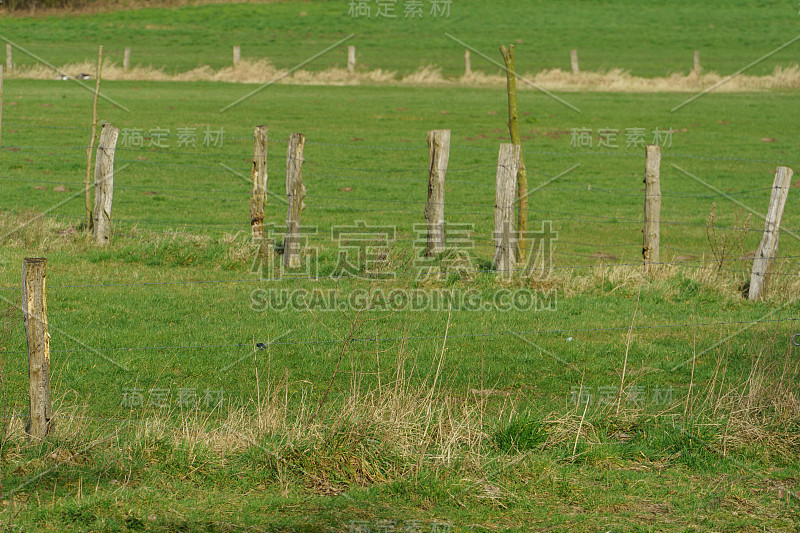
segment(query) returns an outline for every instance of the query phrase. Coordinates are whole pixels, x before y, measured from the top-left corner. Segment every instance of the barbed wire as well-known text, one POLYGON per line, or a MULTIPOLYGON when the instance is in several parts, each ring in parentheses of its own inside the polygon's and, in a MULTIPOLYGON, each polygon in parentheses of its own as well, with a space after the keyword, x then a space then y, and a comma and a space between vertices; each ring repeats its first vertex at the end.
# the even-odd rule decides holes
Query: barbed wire
MULTIPOLYGON (((339 281, 343 279, 354 279, 373 282, 381 281, 393 282, 396 277, 417 276, 423 271, 419 269, 387 272, 378 272, 372 275, 365 272, 354 275, 350 274, 322 276, 302 275, 285 275, 281 277, 264 278, 255 274, 250 278, 219 279, 211 280, 189 280, 154 282, 59 285, 48 285, 48 289, 100 288, 169 286, 213 284, 266 283, 300 281, 339 281)), ((643 267, 642 260, 635 263, 611 263, 551 266, 548 270, 573 270, 603 267, 643 267)), ((720 263, 718 259, 711 257, 705 258, 684 259, 669 261, 650 262, 650 265, 682 265, 720 263)), ((512 269, 477 269, 467 272, 471 274, 497 274, 527 272, 535 269, 526 266, 512 269)), ((725 258, 722 263, 752 262, 754 257, 725 258)), ((763 258, 771 261, 800 259, 800 254, 789 256, 776 256, 763 258)), ((560 255, 567 255, 585 257, 594 257, 590 255, 561 251, 560 255)), ((20 286, 0 287, 0 290, 20 290, 20 286)), ((603 256, 597 256, 598 261, 610 259, 603 256)), ((789 273, 785 275, 799 276, 798 273, 789 273)), ((554 254, 559 255, 557 250, 554 254)), ((739 271, 730 271, 735 273, 739 271)))
MULTIPOLYGON (((658 330, 693 327, 737 326, 789 322, 799 322, 800 318, 779 318, 771 319, 664 324, 630 325, 584 328, 565 328, 541 330, 505 331, 486 333, 455 333, 449 332, 445 335, 423 335, 388 337, 354 337, 345 339, 257 342, 218 344, 139 346, 104 348, 52 349, 50 353, 79 353, 83 352, 102 353, 124 351, 169 351, 248 347, 256 350, 264 350, 273 346, 330 345, 350 343, 400 342, 426 340, 495 338, 512 336, 519 337, 527 335, 552 335, 596 332, 658 330)), ((9 354, 18 353, 27 353, 27 349, 4 352, 9 354)))

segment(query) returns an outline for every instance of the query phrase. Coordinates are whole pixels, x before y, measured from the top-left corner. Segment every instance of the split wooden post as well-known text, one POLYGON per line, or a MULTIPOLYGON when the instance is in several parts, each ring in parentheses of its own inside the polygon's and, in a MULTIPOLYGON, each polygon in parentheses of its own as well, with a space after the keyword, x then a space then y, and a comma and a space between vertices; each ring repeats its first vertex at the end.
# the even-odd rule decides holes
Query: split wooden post
POLYGON ((23 262, 22 277, 22 308, 28 348, 30 414, 27 431, 32 438, 39 440, 44 439, 52 428, 52 409, 50 389, 50 354, 46 296, 46 258, 25 258, 23 262))
POLYGON ((299 268, 301 264, 300 257, 300 240, 301 214, 305 207, 304 199, 306 194, 306 189, 302 180, 303 153, 305 141, 305 136, 301 133, 292 133, 289 140, 287 155, 287 167, 286 186, 288 203, 287 218, 287 232, 284 244, 284 268, 292 269, 299 268))
POLYGON ((472 73, 471 64, 471 53, 469 49, 465 49, 465 75, 468 76, 472 73))
POLYGON ((645 178, 644 177, 645 188, 643 242, 643 252, 644 265, 646 269, 659 262, 661 191, 660 187, 660 172, 661 150, 659 145, 646 145, 645 178))
POLYGON ((131 47, 129 46, 124 49, 123 62, 123 70, 127 72, 130 68, 131 47))
POLYGON ((102 74, 102 68, 103 46, 99 45, 98 58, 96 73, 96 83, 93 100, 92 111, 92 120, 90 140, 87 149, 87 155, 86 170, 84 182, 85 190, 85 221, 86 229, 92 229, 93 223, 90 182, 91 176, 91 157, 95 141, 97 118, 97 106, 102 74))
POLYGON ((348 46, 347 70, 351 73, 355 72, 356 60, 356 47, 353 45, 348 46))
POLYGON ((514 229, 514 211, 515 187, 520 158, 520 146, 508 143, 500 144, 496 177, 496 193, 494 217, 494 239, 495 247, 494 268, 500 277, 507 278, 512 276, 515 263, 516 251, 516 235, 514 229))
POLYGON ((13 64, 12 45, 10 44, 6 44, 6 68, 7 72, 11 72, 13 68, 13 64))
POLYGON ((571 70, 573 74, 579 74, 579 66, 578 53, 576 49, 572 49, 570 53, 571 66, 571 70))
POLYGON ((757 250, 753 265, 748 296, 749 300, 757 300, 762 298, 770 268, 777 254, 781 219, 791 184, 793 170, 788 167, 777 167, 766 219, 764 234, 757 250))
POLYGON ((94 222, 93 226, 96 243, 102 246, 109 244, 113 193, 113 179, 115 150, 120 130, 110 124, 104 124, 102 128, 96 155, 95 180, 95 201, 93 218, 94 222))
POLYGON ((264 235, 263 229, 263 225, 265 206, 267 202, 267 160, 268 138, 268 127, 264 125, 254 127, 254 148, 253 163, 251 177, 253 186, 250 207, 250 212, 252 236, 255 239, 262 239, 264 235))
POLYGON ((445 180, 449 158, 451 131, 446 129, 441 130, 430 130, 427 135, 427 141, 429 149, 429 165, 428 198, 424 213, 427 227, 427 243, 425 255, 429 257, 437 255, 445 250, 444 204, 445 194, 445 180))
POLYGON ((241 50, 239 45, 234 45, 233 48, 233 67, 235 68, 239 65, 241 58, 241 50))
POLYGON ((697 74, 701 73, 700 55, 699 50, 695 50, 694 52, 693 67, 693 72, 697 74))

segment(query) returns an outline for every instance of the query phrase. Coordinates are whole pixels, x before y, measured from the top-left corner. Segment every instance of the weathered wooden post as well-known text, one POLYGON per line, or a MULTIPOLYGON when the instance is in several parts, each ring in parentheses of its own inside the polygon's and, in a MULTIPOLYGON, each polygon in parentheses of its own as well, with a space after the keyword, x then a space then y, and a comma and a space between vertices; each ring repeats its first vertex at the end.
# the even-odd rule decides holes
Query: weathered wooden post
POLYGON ((302 170, 305 136, 301 133, 292 133, 289 140, 287 155, 287 167, 286 186, 288 203, 287 220, 287 232, 284 244, 284 267, 290 269, 299 268, 301 263, 300 258, 300 240, 301 214, 305 206, 304 199, 307 192, 302 180, 302 170))
POLYGON ((239 65, 241 58, 241 50, 239 45, 234 45, 233 48, 233 67, 235 68, 239 65))
POLYGON ((427 228, 427 243, 425 256, 436 256, 445 250, 444 206, 445 192, 445 180, 449 158, 450 142, 450 130, 430 130, 427 136, 427 141, 429 148, 429 164, 428 199, 425 209, 425 216, 427 228))
POLYGON ((791 180, 793 173, 792 169, 788 167, 777 167, 765 224, 764 234, 757 250, 753 265, 748 296, 749 300, 757 300, 762 298, 766 284, 769 270, 777 254, 781 219, 791 184, 791 180))
POLYGON ((356 61, 356 48, 353 44, 348 47, 348 52, 347 67, 348 71, 352 73, 355 71, 356 61))
POLYGON ((8 73, 12 72, 13 66, 12 44, 6 44, 6 69, 8 73))
POLYGON ((515 263, 517 241, 513 222, 514 212, 515 186, 520 157, 520 146, 508 143, 500 144, 496 177, 496 193, 494 217, 494 239, 495 247, 494 268, 500 277, 508 278, 512 276, 515 263))
POLYGON ((699 50, 695 50, 694 52, 693 65, 693 73, 699 74, 701 72, 700 55, 699 50))
POLYGON ((109 244, 113 193, 113 180, 115 151, 119 130, 110 124, 104 124, 102 128, 96 155, 95 180, 95 201, 93 217, 94 222, 93 226, 96 243, 102 246, 109 244))
POLYGON ((46 258, 25 258, 23 262, 22 277, 22 306, 28 350, 30 415, 27 431, 31 437, 41 440, 47 436, 52 426, 52 409, 50 389, 50 355, 46 295, 46 258))
POLYGON ((660 226, 660 210, 661 206, 660 175, 661 150, 659 145, 646 145, 645 178, 644 177, 645 188, 643 242, 643 252, 644 265, 646 269, 659 262, 660 226))
POLYGON ((253 185, 252 194, 250 205, 250 212, 252 236, 255 239, 263 239, 263 228, 264 212, 267 201, 267 160, 268 138, 268 127, 264 125, 254 127, 254 148, 253 163, 251 177, 253 185))
POLYGON ((465 75, 468 76, 472 73, 471 64, 471 54, 469 49, 465 49, 465 75))
POLYGON ((95 141, 97 118, 97 106, 102 74, 102 66, 103 46, 100 44, 98 52, 98 60, 96 72, 96 84, 93 98, 92 113, 92 122, 90 139, 87 148, 87 158, 85 178, 84 182, 85 190, 85 224, 87 230, 92 229, 93 225, 93 220, 91 202, 90 180, 91 176, 91 157, 95 141))
POLYGON ((130 67, 131 48, 132 47, 128 46, 124 48, 123 63, 123 69, 126 73, 128 71, 130 67))
POLYGON ((576 49, 572 49, 570 53, 571 66, 571 70, 573 74, 579 74, 579 66, 578 53, 576 49))

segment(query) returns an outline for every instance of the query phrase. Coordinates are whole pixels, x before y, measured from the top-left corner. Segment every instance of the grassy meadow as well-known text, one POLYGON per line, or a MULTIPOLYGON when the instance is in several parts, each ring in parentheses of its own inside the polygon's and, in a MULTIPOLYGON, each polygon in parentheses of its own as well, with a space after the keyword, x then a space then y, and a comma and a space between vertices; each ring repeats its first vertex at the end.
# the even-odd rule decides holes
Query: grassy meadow
MULTIPOLYGON (((97 248, 83 227, 83 189, 92 93, 74 81, 9 79, 4 86, 0 166, 0 339, 3 434, 0 443, 0 520, 9 531, 795 531, 800 512, 797 495, 800 440, 796 324, 800 219, 792 190, 783 217, 780 251, 764 302, 743 298, 777 166, 798 167, 797 91, 782 90, 704 95, 685 105, 688 93, 558 93, 565 103, 533 89, 519 93, 520 125, 530 190, 530 228, 557 231, 547 275, 500 281, 492 270, 494 186, 498 145, 508 140, 506 92, 479 87, 273 85, 221 112, 259 86, 239 83, 104 81, 98 118, 123 130, 116 150, 112 245, 97 248), (42 444, 27 441, 27 345, 19 308, 21 262, 31 256, 47 257, 54 431, 42 444), (427 130, 451 129, 445 219, 469 229, 455 265, 440 257, 448 275, 428 280, 415 276, 428 176, 427 130), (264 306, 264 295, 281 291, 323 291, 346 303, 354 294, 470 292, 487 304, 505 293, 543 298, 546 309, 387 308, 375 302, 332 310, 264 306), (307 135, 303 166, 308 240, 302 269, 285 273, 277 266, 285 225, 286 141, 293 131, 307 135), (627 141, 635 129, 649 142, 661 131, 662 263, 648 274, 641 267, 644 149, 627 141), (394 237, 378 265, 336 280, 339 252, 335 231, 359 226, 389 228, 394 237), (254 125, 269 125, 267 223, 275 227, 275 243, 253 243, 248 225, 254 125), (589 131, 584 147, 573 141, 576 129, 589 131)), ((537 57, 530 70, 559 67, 571 48, 580 47, 583 69, 623 66, 648 77, 684 70, 693 49, 708 45, 707 67, 729 74, 792 37, 797 6, 775 2, 735 2, 723 9, 682 3, 625 10, 631 2, 453 3, 448 20, 352 20, 345 2, 289 2, 140 9, 93 14, 2 19, 3 34, 58 65, 90 58, 99 42, 113 55, 132 42, 137 60, 175 71, 226 64, 232 43, 285 69, 354 31, 364 67, 410 72, 430 62, 458 75, 464 50, 438 34, 458 31, 489 51, 519 35, 518 58, 537 57)), ((793 62, 789 48, 752 69, 759 74, 793 62)), ((336 58, 323 58, 306 68, 329 67, 336 58)))

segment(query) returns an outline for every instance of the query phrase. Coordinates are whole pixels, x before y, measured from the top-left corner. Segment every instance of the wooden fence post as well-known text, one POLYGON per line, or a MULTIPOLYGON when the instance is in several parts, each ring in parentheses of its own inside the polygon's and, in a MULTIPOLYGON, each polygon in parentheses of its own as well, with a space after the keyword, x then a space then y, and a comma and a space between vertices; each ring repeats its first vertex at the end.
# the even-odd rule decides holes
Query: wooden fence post
POLYGON ((465 75, 469 76, 472 72, 471 65, 471 54, 469 49, 465 49, 465 75))
POLYGON ((127 46, 124 50, 123 61, 123 70, 127 72, 129 70, 130 66, 131 47, 127 46))
POLYGON ((427 228, 427 243, 425 255, 430 257, 437 255, 445 250, 444 206, 445 192, 445 180, 449 158, 450 142, 450 130, 432 130, 428 132, 427 141, 429 148, 429 164, 428 199, 425 209, 425 216, 427 228))
POLYGON ((241 58, 241 50, 239 45, 234 45, 233 48, 233 67, 235 68, 239 65, 241 58))
POLYGON ((644 265, 646 269, 659 262, 661 192, 660 191, 660 172, 661 150, 659 145, 647 145, 646 149, 645 174, 645 190, 643 240, 643 252, 644 265))
POLYGON ((353 73, 355 69, 356 63, 356 47, 353 45, 348 46, 348 51, 347 68, 349 72, 353 73))
POLYGON ((513 222, 516 178, 518 170, 521 150, 520 146, 508 143, 500 144, 496 177, 496 193, 494 217, 494 237, 495 247, 494 268, 500 277, 508 278, 512 276, 515 263, 516 249, 516 236, 513 222))
POLYGON ((93 223, 95 241, 100 245, 105 245, 109 243, 113 192, 113 180, 115 149, 119 133, 118 129, 110 124, 104 124, 102 128, 96 155, 95 180, 95 187, 94 224, 93 223))
POLYGON ((693 67, 693 73, 699 74, 701 72, 700 55, 699 50, 695 50, 694 52, 693 67))
POLYGON ((6 44, 6 71, 10 73, 11 71, 12 73, 13 65, 12 44, 6 44))
POLYGON ((52 409, 50 389, 50 355, 46 297, 46 258, 25 258, 23 262, 22 279, 22 306, 28 350, 30 415, 27 431, 33 438, 40 440, 47 436, 52 426, 52 409))
POLYGON ((769 270, 777 254, 781 219, 791 184, 791 180, 793 173, 792 169, 787 167, 777 167, 768 210, 766 217, 764 234, 757 250, 753 265, 748 296, 749 300, 757 300, 762 298, 766 283, 769 270))
POLYGON ((576 49, 572 49, 570 53, 571 66, 571 70, 573 74, 578 74, 579 72, 579 68, 578 53, 576 49))
POLYGON ((252 236, 255 239, 263 239, 263 228, 264 212, 267 201, 267 160, 268 138, 268 127, 264 125, 254 127, 254 148, 253 163, 251 177, 253 185, 251 202, 250 203, 250 212, 252 236))
MULTIPOLYGON (((528 200, 529 193, 526 168, 523 155, 520 148, 518 167, 518 172, 516 181, 517 193, 517 236, 515 240, 517 246, 516 255, 520 262, 524 262, 527 252, 528 200)), ((501 46, 500 50, 506 65, 508 100, 509 118, 508 125, 511 141, 515 145, 521 146, 522 142, 519 131, 515 66, 514 57, 514 45, 507 47, 501 46)))
POLYGON ((300 258, 300 243, 299 238, 301 223, 301 214, 305 207, 304 199, 306 194, 306 189, 302 180, 303 153, 305 141, 305 136, 301 133, 292 133, 289 140, 287 155, 287 167, 286 186, 288 203, 287 220, 287 232, 284 244, 284 267, 290 269, 299 268, 301 263, 300 258))
POLYGON ((96 73, 96 83, 93 100, 92 111, 92 120, 91 133, 86 155, 87 162, 84 183, 85 189, 84 193, 85 197, 85 221, 86 229, 89 230, 93 228, 93 220, 91 202, 90 177, 91 177, 91 156, 95 141, 97 117, 97 106, 102 74, 102 66, 103 46, 99 45, 98 58, 96 73))

